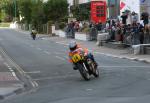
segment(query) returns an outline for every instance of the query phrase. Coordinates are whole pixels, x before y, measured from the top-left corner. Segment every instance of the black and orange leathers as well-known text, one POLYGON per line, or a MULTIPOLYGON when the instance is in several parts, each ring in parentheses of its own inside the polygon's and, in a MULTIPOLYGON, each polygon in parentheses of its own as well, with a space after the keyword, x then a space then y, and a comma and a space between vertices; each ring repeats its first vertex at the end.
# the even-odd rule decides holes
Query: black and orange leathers
POLYGON ((80 55, 81 52, 85 54, 83 55, 86 56, 88 55, 88 50, 89 49, 85 48, 82 47, 78 44, 76 49, 74 51, 70 51, 69 54, 69 62, 73 63, 71 57, 72 59, 72 57, 75 53, 79 53, 80 55))

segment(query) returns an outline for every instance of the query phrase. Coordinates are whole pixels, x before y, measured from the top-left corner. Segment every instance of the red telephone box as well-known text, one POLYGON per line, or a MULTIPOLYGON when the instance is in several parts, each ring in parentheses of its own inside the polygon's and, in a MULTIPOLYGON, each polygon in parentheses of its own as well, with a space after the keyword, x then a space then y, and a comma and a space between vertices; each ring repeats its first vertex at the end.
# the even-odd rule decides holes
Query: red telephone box
POLYGON ((96 23, 100 22, 105 23, 106 21, 106 15, 107 17, 106 13, 106 9, 107 9, 106 5, 106 1, 102 0, 103 1, 91 1, 91 21, 95 22, 96 23))

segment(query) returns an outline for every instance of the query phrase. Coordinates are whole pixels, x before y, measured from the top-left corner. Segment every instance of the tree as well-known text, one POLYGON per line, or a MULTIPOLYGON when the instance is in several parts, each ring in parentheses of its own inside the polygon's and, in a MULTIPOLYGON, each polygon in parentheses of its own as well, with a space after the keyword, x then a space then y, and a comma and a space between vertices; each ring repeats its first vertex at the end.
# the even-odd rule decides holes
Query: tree
MULTIPOLYGON (((0 2, 0 7, 3 12, 4 10, 4 14, 1 14, 6 16, 3 18, 8 19, 5 21, 12 21, 15 16, 15 8, 16 8, 16 11, 17 15, 16 16, 19 17, 18 6, 16 5, 15 7, 15 1, 16 0, 0 0, 1 4, 0 2)), ((16 3, 17 4, 17 0, 16 3)))
POLYGON ((45 17, 46 14, 44 14, 43 1, 41 0, 37 0, 36 2, 34 1, 35 2, 32 1, 31 15, 31 22, 34 26, 35 27, 37 28, 37 26, 41 26, 41 24, 45 24, 47 21, 45 17))
POLYGON ((68 15, 68 4, 67 0, 49 0, 47 1, 49 2, 45 3, 44 8, 45 14, 46 14, 48 19, 53 21, 57 21, 64 17, 68 15))
POLYGON ((90 3, 85 3, 87 4, 83 4, 72 6, 71 9, 72 12, 74 17, 78 20, 89 20, 90 18, 89 19, 90 15, 90 3))
POLYGON ((21 21, 28 23, 28 25, 31 21, 32 5, 32 4, 31 0, 19 0, 19 10, 20 14, 23 18, 23 20, 21 21))

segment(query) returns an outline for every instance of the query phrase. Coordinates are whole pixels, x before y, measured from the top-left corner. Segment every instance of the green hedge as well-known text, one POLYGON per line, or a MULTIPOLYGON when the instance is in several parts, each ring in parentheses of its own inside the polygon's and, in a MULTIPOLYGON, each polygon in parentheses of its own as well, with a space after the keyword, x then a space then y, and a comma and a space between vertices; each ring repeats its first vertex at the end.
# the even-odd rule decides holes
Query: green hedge
POLYGON ((9 27, 10 25, 10 23, 0 23, 0 27, 9 27))

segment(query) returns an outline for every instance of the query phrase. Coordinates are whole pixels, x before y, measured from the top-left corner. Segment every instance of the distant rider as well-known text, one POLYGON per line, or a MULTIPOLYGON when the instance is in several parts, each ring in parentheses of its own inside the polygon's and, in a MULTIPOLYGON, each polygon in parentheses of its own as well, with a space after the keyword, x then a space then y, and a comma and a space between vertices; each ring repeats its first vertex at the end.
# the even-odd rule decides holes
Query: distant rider
POLYGON ((35 40, 37 33, 36 29, 34 27, 31 31, 31 35, 33 39, 34 40, 35 40))

